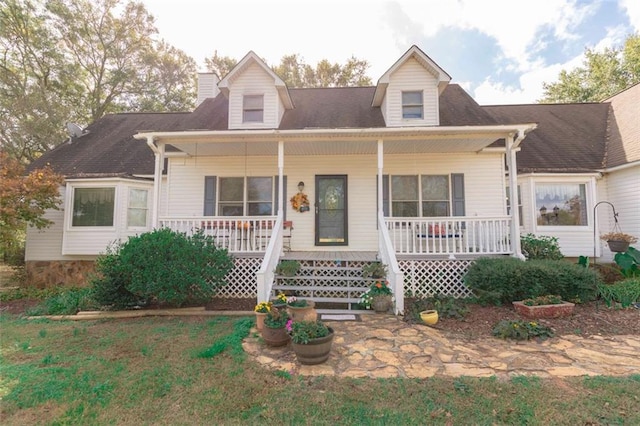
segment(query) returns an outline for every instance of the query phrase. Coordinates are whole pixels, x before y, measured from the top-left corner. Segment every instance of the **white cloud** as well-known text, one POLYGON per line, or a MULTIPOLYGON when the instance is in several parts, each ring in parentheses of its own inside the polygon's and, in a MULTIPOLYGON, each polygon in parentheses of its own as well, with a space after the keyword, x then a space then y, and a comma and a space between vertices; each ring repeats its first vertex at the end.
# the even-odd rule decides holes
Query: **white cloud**
POLYGON ((620 0, 620 5, 625 9, 628 16, 631 24, 635 31, 640 31, 640 2, 637 0, 620 0))

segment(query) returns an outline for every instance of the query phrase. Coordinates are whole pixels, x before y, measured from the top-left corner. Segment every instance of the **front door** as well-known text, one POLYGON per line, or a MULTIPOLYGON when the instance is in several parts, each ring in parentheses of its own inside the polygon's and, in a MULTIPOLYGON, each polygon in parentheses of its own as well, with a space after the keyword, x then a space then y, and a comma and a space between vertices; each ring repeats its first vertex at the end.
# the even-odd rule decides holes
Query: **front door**
POLYGON ((315 244, 327 246, 334 245, 348 245, 347 218, 347 175, 316 175, 315 221, 315 244))

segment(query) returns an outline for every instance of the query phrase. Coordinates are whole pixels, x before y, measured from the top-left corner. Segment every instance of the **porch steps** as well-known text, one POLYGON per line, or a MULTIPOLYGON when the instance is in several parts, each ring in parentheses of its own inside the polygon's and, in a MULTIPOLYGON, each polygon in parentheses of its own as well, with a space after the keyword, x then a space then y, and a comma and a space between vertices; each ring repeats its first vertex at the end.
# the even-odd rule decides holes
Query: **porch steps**
POLYGON ((343 253, 338 252, 331 255, 324 252, 316 257, 305 252, 297 256, 294 251, 286 254, 286 260, 297 260, 302 265, 296 276, 288 276, 276 275, 273 290, 273 297, 282 290, 285 294, 315 301, 317 313, 345 314, 362 313, 370 313, 374 311, 359 309, 358 305, 361 296, 377 279, 362 278, 362 266, 375 261, 375 256, 368 252, 364 256, 351 255, 347 256, 343 253), (346 256, 350 260, 345 260, 346 256))

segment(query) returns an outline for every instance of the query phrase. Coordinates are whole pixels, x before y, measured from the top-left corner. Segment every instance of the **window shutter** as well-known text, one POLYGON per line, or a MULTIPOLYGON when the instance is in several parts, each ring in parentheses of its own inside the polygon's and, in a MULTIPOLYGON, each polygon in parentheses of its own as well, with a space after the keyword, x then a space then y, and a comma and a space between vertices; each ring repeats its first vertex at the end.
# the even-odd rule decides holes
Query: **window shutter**
MULTIPOLYGON (((275 193, 274 202, 273 215, 277 215, 278 211, 279 193, 279 177, 277 174, 275 177, 275 193)), ((287 176, 283 174, 283 185, 284 193, 282 194, 283 200, 283 220, 286 220, 287 206, 286 192, 287 186, 287 176)))
POLYGON ((464 182, 464 174, 451 174, 452 186, 452 192, 453 216, 465 216, 465 205, 464 182))
POLYGON ((216 209, 216 192, 217 176, 205 176, 204 212, 204 216, 214 216, 216 209))

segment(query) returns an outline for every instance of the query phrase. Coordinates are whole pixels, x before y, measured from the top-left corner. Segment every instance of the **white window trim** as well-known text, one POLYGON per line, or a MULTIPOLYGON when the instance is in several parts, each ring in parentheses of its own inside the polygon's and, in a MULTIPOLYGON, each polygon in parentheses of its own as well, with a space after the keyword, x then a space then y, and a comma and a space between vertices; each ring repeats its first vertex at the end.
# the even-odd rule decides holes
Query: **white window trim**
POLYGON ((114 232, 117 228, 118 224, 119 198, 119 184, 112 181, 110 182, 82 183, 68 183, 66 188, 65 219, 66 225, 64 230, 71 232, 114 232), (110 226, 73 226, 73 212, 75 189, 78 188, 114 188, 114 205, 113 224, 110 226))
POLYGON ((420 121, 425 120, 424 90, 402 90, 400 94, 400 109, 401 119, 404 121, 420 121), (422 99, 422 103, 418 104, 404 104, 403 97, 404 93, 420 93, 422 99), (405 106, 408 107, 413 107, 420 106, 421 110, 421 117, 404 117, 404 110, 405 106))
POLYGON ((264 94, 244 94, 242 97, 242 120, 241 120, 243 124, 264 124, 265 120, 265 98, 264 94), (262 108, 249 108, 245 107, 246 99, 250 97, 253 98, 261 98, 262 102, 262 108), (245 111, 262 111, 262 120, 245 120, 245 111))
MULTIPOLYGON (((127 195, 126 204, 125 219, 128 230, 145 230, 149 228, 150 216, 150 194, 151 190, 147 187, 137 186, 127 186, 127 195), (147 204, 145 210, 146 211, 145 218, 145 226, 130 226, 128 213, 131 208, 130 205, 131 197, 130 199, 131 190, 143 190, 147 192, 147 204)), ((140 210, 142 208, 134 208, 140 210)))
MULTIPOLYGON (((247 180, 250 178, 271 178, 271 198, 272 210, 271 215, 265 215, 268 216, 273 216, 277 214, 277 200, 275 200, 275 180, 274 176, 262 175, 260 176, 217 176, 216 188, 217 186, 215 205, 215 214, 220 217, 223 217, 220 210, 221 202, 220 198, 221 190, 221 179, 236 178, 243 178, 243 216, 248 216, 248 209, 249 205, 247 180)), ((250 216, 253 217, 261 217, 259 216, 250 216)))
POLYGON ((592 211, 596 194, 595 182, 594 178, 576 177, 568 177, 564 178, 560 176, 552 176, 541 178, 534 178, 531 182, 530 207, 532 218, 532 222, 534 233, 563 232, 576 232, 577 233, 593 230, 593 215, 592 211), (538 184, 552 184, 550 183, 569 184, 585 184, 585 201, 587 213, 587 225, 568 225, 564 226, 556 225, 552 226, 548 225, 538 225, 537 220, 538 213, 536 203, 536 192, 538 184))

